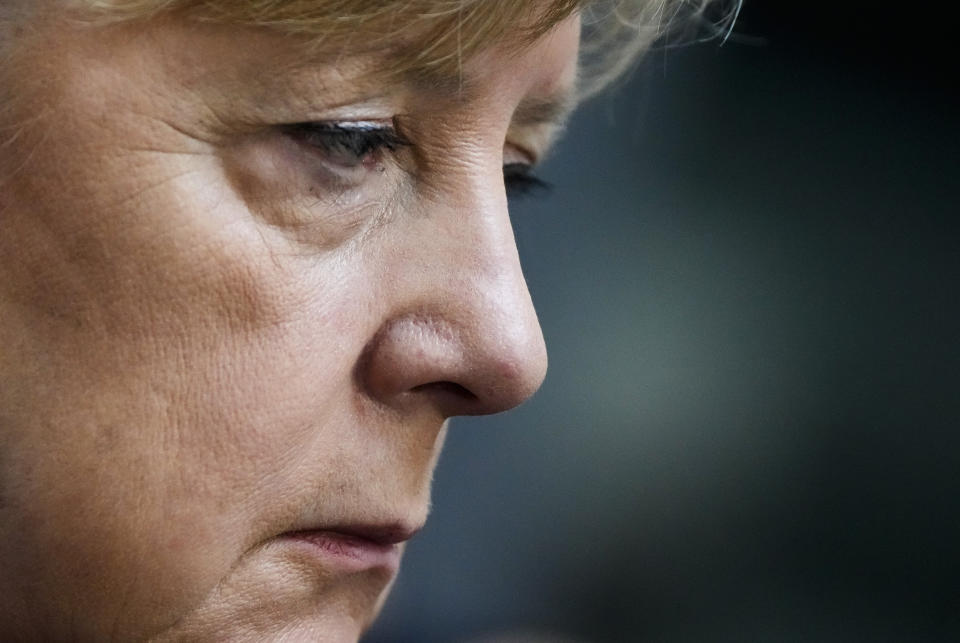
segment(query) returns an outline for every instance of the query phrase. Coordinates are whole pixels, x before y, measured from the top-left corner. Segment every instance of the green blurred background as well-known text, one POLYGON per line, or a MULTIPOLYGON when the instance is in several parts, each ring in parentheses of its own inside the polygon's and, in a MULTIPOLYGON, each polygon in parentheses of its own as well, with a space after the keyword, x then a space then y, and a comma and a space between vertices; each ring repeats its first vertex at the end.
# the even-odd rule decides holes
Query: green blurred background
POLYGON ((542 175, 555 185, 552 194, 514 204, 513 213, 520 252, 552 357, 548 379, 533 401, 502 417, 455 420, 436 478, 433 515, 427 529, 411 544, 396 589, 367 643, 521 640, 513 631, 541 632, 545 641, 845 641, 960 641, 960 129, 951 26, 931 5, 885 13, 881 3, 812 4, 747 1, 731 40, 653 52, 625 85, 581 110, 542 175))

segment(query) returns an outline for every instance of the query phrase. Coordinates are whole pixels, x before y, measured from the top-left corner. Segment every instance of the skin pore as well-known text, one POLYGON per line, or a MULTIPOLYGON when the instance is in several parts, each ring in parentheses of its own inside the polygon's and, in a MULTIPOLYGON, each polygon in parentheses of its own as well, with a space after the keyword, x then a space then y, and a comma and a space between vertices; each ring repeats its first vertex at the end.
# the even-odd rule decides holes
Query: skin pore
POLYGON ((525 49, 498 42, 465 62, 457 78, 378 76, 386 52, 304 54, 286 35, 170 19, 95 27, 49 16, 31 23, 30 35, 9 52, 0 78, 15 98, 0 110, 0 586, 0 638, 58 640, 355 640, 376 615, 396 572, 384 567, 348 571, 319 563, 284 536, 295 532, 364 524, 412 534, 427 520, 431 476, 449 416, 498 412, 517 405, 538 389, 547 367, 542 337, 518 261, 507 210, 503 167, 532 165, 545 153, 572 101, 579 37, 579 21, 571 18, 525 49))

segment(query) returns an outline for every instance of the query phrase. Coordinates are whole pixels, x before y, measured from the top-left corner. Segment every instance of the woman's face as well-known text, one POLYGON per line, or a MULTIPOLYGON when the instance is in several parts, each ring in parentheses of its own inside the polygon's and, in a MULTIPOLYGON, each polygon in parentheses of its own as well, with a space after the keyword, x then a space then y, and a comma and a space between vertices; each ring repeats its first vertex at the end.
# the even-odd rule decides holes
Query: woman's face
POLYGON ((11 56, 2 81, 13 96, 0 115, 0 445, 0 634, 55 639, 261 640, 286 635, 295 640, 354 640, 374 616, 397 570, 402 543, 425 524, 430 480, 450 415, 495 413, 520 403, 539 387, 547 365, 542 337, 520 269, 508 218, 503 165, 532 163, 545 151, 569 98, 575 74, 580 26, 571 19, 523 51, 500 43, 464 63, 460 77, 378 75, 390 53, 319 52, 311 57, 283 35, 172 21, 85 29, 46 19, 32 26, 11 56))

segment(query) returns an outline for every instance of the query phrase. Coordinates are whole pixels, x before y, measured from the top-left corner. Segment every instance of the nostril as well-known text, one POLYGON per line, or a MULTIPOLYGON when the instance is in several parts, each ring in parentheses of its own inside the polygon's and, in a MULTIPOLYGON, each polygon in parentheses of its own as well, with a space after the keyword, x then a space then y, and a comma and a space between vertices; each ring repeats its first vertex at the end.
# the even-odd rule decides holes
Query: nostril
POLYGON ((478 399, 476 395, 468 389, 461 385, 450 381, 438 381, 424 384, 413 387, 410 391, 419 392, 430 392, 439 393, 445 395, 458 397, 471 402, 478 399))

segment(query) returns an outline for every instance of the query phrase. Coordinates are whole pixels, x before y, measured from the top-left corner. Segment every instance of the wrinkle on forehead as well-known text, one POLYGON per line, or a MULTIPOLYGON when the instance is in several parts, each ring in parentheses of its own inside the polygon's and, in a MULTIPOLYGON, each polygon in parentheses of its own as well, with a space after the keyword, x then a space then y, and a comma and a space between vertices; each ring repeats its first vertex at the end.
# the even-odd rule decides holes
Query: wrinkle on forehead
MULTIPOLYGON (((537 84, 516 111, 516 125, 534 125, 546 122, 561 125, 577 103, 577 50, 580 30, 579 19, 569 18, 536 41, 518 50, 510 43, 493 42, 483 51, 476 52, 456 68, 418 67, 395 73, 388 66, 396 48, 376 50, 370 47, 357 51, 315 50, 306 52, 296 43, 291 43, 268 32, 250 29, 245 37, 243 50, 238 53, 234 28, 219 26, 197 27, 219 44, 204 52, 218 51, 221 55, 181 55, 176 58, 184 62, 178 72, 194 79, 186 83, 204 87, 208 81, 207 74, 217 75, 221 80, 232 79, 232 89, 224 94, 231 97, 255 94, 263 105, 275 104, 281 99, 305 114, 311 111, 316 100, 322 96, 323 111, 347 105, 362 105, 401 90, 406 93, 466 103, 490 91, 490 81, 502 82, 504 67, 522 65, 537 73, 513 73, 508 76, 517 81, 530 76, 537 78, 537 84), (211 69, 209 60, 226 60, 224 65, 211 69)), ((179 49, 189 47, 188 37, 175 45, 179 49)), ((403 42, 396 47, 410 46, 403 42)))
POLYGON ((110 21, 149 17, 166 13, 180 15, 195 21, 245 27, 258 27, 293 35, 312 48, 329 52, 344 48, 353 53, 366 48, 382 50, 404 42, 409 45, 398 48, 392 64, 397 72, 419 69, 425 73, 432 69, 456 69, 469 57, 495 43, 502 44, 509 42, 520 48, 534 42, 578 10, 587 0, 536 0, 525 2, 514 0, 283 0, 140 0, 75 0, 72 4, 94 19, 110 21))

